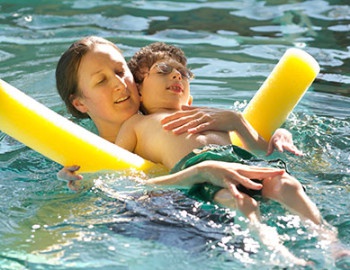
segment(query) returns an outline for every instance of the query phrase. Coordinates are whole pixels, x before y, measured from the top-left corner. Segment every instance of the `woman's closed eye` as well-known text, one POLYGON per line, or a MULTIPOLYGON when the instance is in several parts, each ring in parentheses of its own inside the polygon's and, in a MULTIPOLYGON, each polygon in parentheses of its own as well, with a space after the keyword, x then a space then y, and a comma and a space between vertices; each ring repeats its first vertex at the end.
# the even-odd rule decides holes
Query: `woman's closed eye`
POLYGON ((114 73, 121 78, 123 78, 125 75, 125 70, 115 70, 114 73))
POLYGON ((101 77, 103 78, 99 78, 97 81, 96 85, 100 85, 106 82, 106 77, 101 77))

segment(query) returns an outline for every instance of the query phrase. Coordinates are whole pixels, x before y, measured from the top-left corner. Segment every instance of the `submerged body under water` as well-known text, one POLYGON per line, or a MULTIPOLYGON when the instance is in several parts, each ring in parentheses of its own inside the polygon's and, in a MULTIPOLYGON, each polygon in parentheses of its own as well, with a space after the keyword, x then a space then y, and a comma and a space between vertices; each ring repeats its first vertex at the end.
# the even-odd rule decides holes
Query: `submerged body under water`
MULTIPOLYGON (((190 84, 195 105, 242 110, 286 50, 291 47, 302 48, 315 57, 321 67, 320 74, 283 126, 291 131, 298 146, 306 155, 302 157, 275 153, 272 157, 286 159, 290 172, 301 180, 312 200, 317 204, 325 220, 338 230, 339 238, 345 246, 350 247, 350 74, 349 53, 350 8, 346 0, 272 1, 92 1, 68 0, 63 2, 35 0, 29 1, 4 1, 0 2, 0 77, 60 114, 69 117, 55 90, 54 70, 60 54, 74 41, 85 35, 100 35, 115 42, 128 58, 142 46, 159 40, 181 46, 188 57, 190 66, 197 78, 190 84)), ((79 193, 70 192, 63 182, 56 180, 56 172, 62 167, 0 132, 0 269, 165 269, 255 269, 278 269, 288 266, 288 262, 261 244, 256 233, 239 213, 218 206, 206 204, 187 197, 176 188, 144 187, 133 180, 143 176, 135 172, 101 172, 85 176, 86 189, 79 193)), ((297 256, 312 261, 317 269, 349 269, 349 262, 343 261, 335 264, 326 243, 320 242, 314 232, 298 218, 274 202, 263 200, 261 208, 263 221, 278 231, 284 244, 297 256)), ((82 125, 94 131, 90 121, 82 121, 82 125)))

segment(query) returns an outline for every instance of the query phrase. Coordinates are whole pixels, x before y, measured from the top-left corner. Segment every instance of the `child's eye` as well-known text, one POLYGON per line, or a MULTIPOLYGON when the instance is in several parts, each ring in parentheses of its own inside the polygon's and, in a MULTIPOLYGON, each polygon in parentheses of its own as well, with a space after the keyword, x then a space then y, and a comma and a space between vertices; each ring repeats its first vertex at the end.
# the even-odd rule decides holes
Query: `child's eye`
POLYGON ((156 65, 157 69, 158 72, 156 73, 161 74, 168 74, 172 72, 173 68, 173 67, 165 63, 160 63, 156 65))

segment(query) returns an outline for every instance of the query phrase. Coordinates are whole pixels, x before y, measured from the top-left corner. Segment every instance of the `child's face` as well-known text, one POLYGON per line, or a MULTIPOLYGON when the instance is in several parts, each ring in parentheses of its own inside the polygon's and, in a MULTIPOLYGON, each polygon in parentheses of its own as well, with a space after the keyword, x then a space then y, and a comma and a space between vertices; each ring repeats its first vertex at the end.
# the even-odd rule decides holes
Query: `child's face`
POLYGON ((180 110, 182 105, 190 105, 192 101, 190 94, 189 79, 190 81, 191 73, 182 64, 170 59, 164 59, 155 63, 150 69, 139 88, 143 107, 147 113, 152 113, 163 109, 176 110, 180 110))
POLYGON ((73 100, 73 105, 80 111, 88 113, 91 118, 97 125, 102 122, 116 125, 120 125, 127 119, 139 111, 140 99, 135 82, 123 56, 117 49, 112 46, 105 44, 98 44, 82 58, 78 71, 78 88, 81 94, 73 100))

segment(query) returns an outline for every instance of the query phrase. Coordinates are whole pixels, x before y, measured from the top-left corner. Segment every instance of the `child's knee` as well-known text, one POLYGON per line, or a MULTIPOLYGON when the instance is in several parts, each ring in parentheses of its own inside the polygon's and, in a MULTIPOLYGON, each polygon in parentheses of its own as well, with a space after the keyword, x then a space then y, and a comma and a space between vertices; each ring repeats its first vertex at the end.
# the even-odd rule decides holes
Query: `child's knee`
POLYGON ((301 192, 303 192, 303 187, 299 181, 293 177, 289 177, 288 179, 283 179, 281 187, 281 191, 280 192, 284 194, 286 193, 291 194, 295 194, 301 192))
POLYGON ((264 179, 262 192, 263 196, 274 199, 279 199, 282 197, 287 196, 291 196, 296 195, 301 193, 299 192, 304 192, 303 187, 299 181, 295 178, 286 173, 281 176, 275 177, 266 181, 264 179))
POLYGON ((214 199, 215 202, 227 207, 233 208, 233 209, 237 208, 237 206, 233 197, 229 190, 226 188, 224 188, 220 190, 215 194, 214 199))
POLYGON ((241 194, 243 195, 243 199, 242 199, 237 202, 233 197, 231 193, 227 188, 223 188, 216 193, 214 197, 214 201, 224 206, 229 207, 233 209, 237 209, 244 210, 241 212, 250 212, 259 211, 259 205, 256 200, 249 196, 245 194, 241 194))

